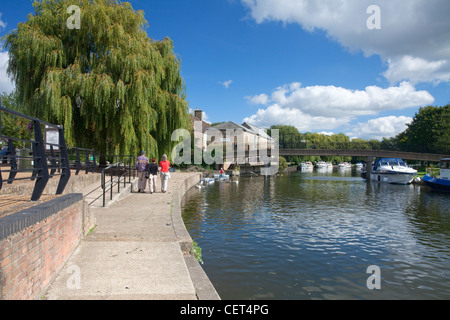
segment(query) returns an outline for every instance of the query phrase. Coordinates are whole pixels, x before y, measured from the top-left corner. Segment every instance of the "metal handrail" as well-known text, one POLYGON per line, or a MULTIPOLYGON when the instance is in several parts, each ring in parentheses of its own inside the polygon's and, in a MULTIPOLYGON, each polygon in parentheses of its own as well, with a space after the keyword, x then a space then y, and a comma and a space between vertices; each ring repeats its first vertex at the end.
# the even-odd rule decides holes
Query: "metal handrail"
POLYGON ((128 183, 131 183, 131 178, 132 172, 136 172, 134 168, 133 170, 134 156, 129 156, 128 158, 122 161, 116 163, 107 167, 103 168, 101 172, 101 186, 103 190, 102 194, 103 198, 103 207, 107 206, 106 205, 106 192, 109 191, 110 195, 110 201, 113 197, 113 189, 117 184, 117 192, 120 193, 121 180, 123 177, 123 187, 126 188, 126 176, 128 176, 128 183), (109 170, 110 174, 110 182, 106 184, 106 175, 109 170))
MULTIPOLYGON (((1 113, 4 112, 14 116, 23 118, 31 121, 33 125, 34 139, 30 140, 7 136, 0 133, 0 138, 7 139, 8 143, 8 155, 3 155, 1 160, 9 160, 10 166, 10 170, 4 170, 4 172, 9 173, 8 179, 4 180, 9 184, 17 180, 26 180, 24 179, 36 180, 30 201, 38 201, 40 198, 50 178, 59 174, 60 178, 56 193, 57 195, 62 194, 70 178, 70 171, 69 160, 64 135, 64 129, 60 126, 55 125, 20 113, 0 106, 0 130, 1 128, 1 113), (47 143, 44 142, 41 125, 55 128, 58 132, 59 144, 47 143), (32 156, 27 156, 17 155, 15 149, 13 141, 18 141, 31 144, 32 156), (33 158, 33 169, 22 169, 18 167, 18 161, 33 158), (31 171, 32 175, 28 178, 16 178, 17 173, 31 171), (50 147, 50 165, 47 164, 48 159, 46 147, 48 144, 50 147), (58 148, 58 157, 55 156, 54 150, 54 146, 58 148), (58 174, 54 173, 58 170, 58 174)), ((2 188, 3 182, 0 168, 0 189, 2 188)))

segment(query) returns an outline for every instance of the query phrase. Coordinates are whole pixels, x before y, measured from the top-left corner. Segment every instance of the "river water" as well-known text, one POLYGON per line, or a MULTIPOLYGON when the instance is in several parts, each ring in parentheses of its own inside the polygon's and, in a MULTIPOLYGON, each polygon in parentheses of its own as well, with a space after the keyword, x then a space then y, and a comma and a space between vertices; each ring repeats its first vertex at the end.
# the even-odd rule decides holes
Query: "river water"
POLYGON ((274 177, 239 177, 229 182, 218 182, 203 188, 192 188, 183 199, 183 218, 190 235, 202 250, 203 267, 222 299, 290 300, 321 299, 450 299, 450 195, 431 191, 428 187, 392 185, 373 182, 367 183, 359 177, 359 173, 356 169, 343 171, 336 168, 329 172, 287 173, 274 177))

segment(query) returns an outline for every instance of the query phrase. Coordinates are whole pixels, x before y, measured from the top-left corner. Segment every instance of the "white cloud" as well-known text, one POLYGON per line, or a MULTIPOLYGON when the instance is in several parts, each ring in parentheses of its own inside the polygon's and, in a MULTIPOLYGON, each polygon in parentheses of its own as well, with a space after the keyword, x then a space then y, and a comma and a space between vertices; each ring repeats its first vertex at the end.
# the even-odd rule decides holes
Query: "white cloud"
POLYGON ((226 88, 230 88, 229 87, 232 83, 234 81, 230 80, 226 80, 228 81, 220 82, 218 83, 222 85, 226 88))
MULTIPOLYGON (((375 86, 370 86, 362 90, 352 90, 340 87, 330 86, 317 86, 303 87, 298 83, 279 87, 270 96, 265 94, 246 98, 250 101, 255 101, 266 95, 268 108, 261 108, 253 115, 244 119, 245 121, 264 128, 268 128, 272 125, 293 125, 301 132, 312 131, 328 131, 347 126, 359 116, 376 115, 384 111, 399 110, 431 104, 435 99, 426 91, 417 91, 409 82, 403 82, 398 86, 385 89, 375 86)), ((389 129, 387 134, 391 134, 393 130, 389 129)), ((371 122, 371 126, 378 124, 371 122)))
POLYGON ((383 75, 392 83, 398 82, 407 79, 413 83, 428 82, 433 82, 437 83, 442 82, 446 82, 450 77, 450 60, 428 61, 427 60, 406 55, 400 58, 392 59, 388 59, 389 68, 383 75))
POLYGON ((15 86, 14 83, 10 80, 7 74, 7 70, 9 58, 9 53, 7 52, 0 52, 0 93, 4 92, 9 93, 14 90, 15 86))
POLYGON ((306 114, 300 110, 295 108, 284 108, 277 104, 273 104, 266 109, 259 109, 256 114, 244 119, 243 122, 247 122, 263 128, 268 128, 272 125, 289 125, 294 126, 301 132, 313 131, 318 129, 329 130, 337 128, 350 122, 352 118, 348 117, 332 118, 324 116, 313 116, 306 114))
POLYGON ((356 137, 364 139, 373 139, 382 140, 383 138, 387 138, 394 137, 400 133, 406 130, 408 124, 410 124, 413 120, 412 118, 404 116, 394 117, 396 116, 389 116, 370 120, 367 122, 357 124, 353 127, 351 132, 347 133, 347 135, 356 137))
POLYGON ((331 136, 335 134, 336 133, 332 132, 323 131, 321 132, 317 132, 320 134, 326 135, 327 136, 331 136))
POLYGON ((265 94, 259 94, 261 95, 253 96, 254 97, 248 96, 244 98, 247 99, 250 104, 257 105, 267 105, 267 104, 269 101, 269 97, 265 94))
POLYGON ((328 36, 351 50, 362 50, 366 56, 377 54, 388 64, 388 69, 384 75, 391 81, 399 81, 408 80, 413 83, 422 82, 450 82, 450 63, 447 59, 450 55, 450 20, 448 16, 450 9, 450 0, 379 0, 375 1, 370 0, 240 0, 248 8, 250 17, 258 23, 270 21, 280 21, 284 23, 296 23, 302 26, 306 31, 324 30, 328 36), (370 16, 367 12, 367 8, 375 3, 381 8, 381 30, 369 30, 366 23, 370 16))

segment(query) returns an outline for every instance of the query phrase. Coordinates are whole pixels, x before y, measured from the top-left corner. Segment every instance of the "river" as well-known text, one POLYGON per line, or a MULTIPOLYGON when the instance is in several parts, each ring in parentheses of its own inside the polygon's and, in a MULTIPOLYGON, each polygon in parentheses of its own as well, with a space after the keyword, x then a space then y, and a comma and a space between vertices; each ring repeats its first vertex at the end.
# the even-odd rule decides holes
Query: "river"
POLYGON ((218 182, 203 188, 193 188, 186 194, 182 204, 184 222, 191 236, 202 250, 203 268, 223 300, 257 300, 360 299, 450 299, 450 194, 437 193, 424 186, 382 184, 375 182, 366 183, 355 169, 342 170, 335 168, 329 172, 287 173, 272 177, 235 177, 229 182, 218 182))

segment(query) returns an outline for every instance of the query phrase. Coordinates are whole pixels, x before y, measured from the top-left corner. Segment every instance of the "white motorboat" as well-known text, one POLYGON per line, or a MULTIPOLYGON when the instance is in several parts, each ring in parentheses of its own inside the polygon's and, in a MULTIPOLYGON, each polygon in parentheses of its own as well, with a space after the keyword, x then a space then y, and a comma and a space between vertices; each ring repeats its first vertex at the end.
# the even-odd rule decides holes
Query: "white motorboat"
POLYGON ((373 169, 370 175, 370 180, 375 181, 388 183, 393 184, 410 184, 414 178, 417 174, 417 170, 409 167, 407 165, 401 158, 382 158, 375 161, 373 165, 373 169))
POLYGON ((205 185, 214 184, 215 180, 211 178, 205 178, 203 179, 199 182, 203 185, 205 185))
POLYGON ((338 165, 340 169, 347 169, 351 168, 351 164, 347 162, 340 162, 342 163, 338 163, 340 164, 338 165))
POLYGON ((305 161, 307 162, 302 162, 299 167, 300 170, 305 171, 310 170, 314 168, 314 165, 309 161, 305 161))
POLYGON ((225 174, 214 174, 214 179, 220 181, 228 181, 230 177, 229 175, 225 174))
POLYGON ((327 168, 327 166, 326 162, 322 161, 320 161, 316 163, 316 167, 320 169, 321 168, 327 168))

